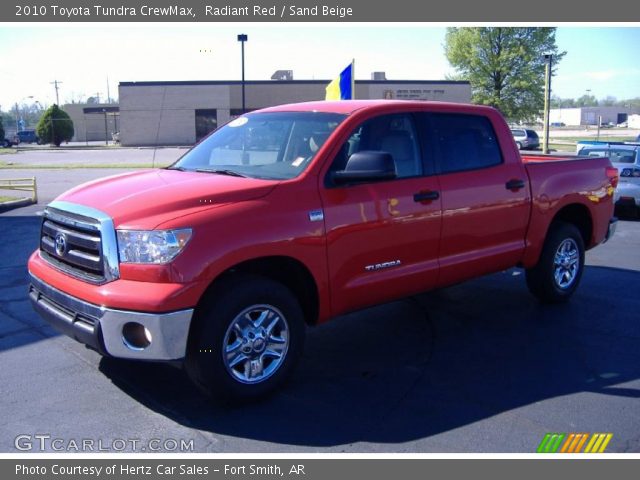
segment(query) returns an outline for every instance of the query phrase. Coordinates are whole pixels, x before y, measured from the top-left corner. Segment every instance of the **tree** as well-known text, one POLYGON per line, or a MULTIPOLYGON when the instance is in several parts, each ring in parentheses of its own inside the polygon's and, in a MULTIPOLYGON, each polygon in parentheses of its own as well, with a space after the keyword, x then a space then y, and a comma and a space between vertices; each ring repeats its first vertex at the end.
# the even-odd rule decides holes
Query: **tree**
POLYGON ((4 142, 5 137, 5 133, 2 120, 2 117, 0 117, 0 144, 1 146, 3 141, 4 142))
POLYGON ((477 104, 490 105, 499 109, 505 117, 514 120, 529 120, 535 118, 543 110, 544 100, 544 81, 545 65, 544 54, 552 54, 555 67, 567 52, 559 52, 555 40, 556 28, 518 27, 462 27, 460 28, 448 28, 445 39, 445 53, 448 60, 461 76, 472 84, 472 101, 477 104))
POLYGON ((599 103, 596 97, 592 95, 586 94, 579 97, 576 101, 576 106, 579 107, 596 107, 600 104, 599 103))
POLYGON ((68 114, 62 110, 55 104, 44 112, 39 121, 36 128, 36 133, 43 143, 49 143, 59 147, 62 142, 71 140, 74 134, 74 130, 73 123, 68 114))

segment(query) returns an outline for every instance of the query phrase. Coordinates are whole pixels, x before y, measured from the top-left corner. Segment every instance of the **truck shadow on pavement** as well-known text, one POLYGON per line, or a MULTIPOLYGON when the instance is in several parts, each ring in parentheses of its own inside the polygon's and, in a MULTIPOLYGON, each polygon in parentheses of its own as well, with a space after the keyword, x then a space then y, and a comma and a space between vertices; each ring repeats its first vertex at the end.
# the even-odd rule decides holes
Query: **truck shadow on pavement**
MULTIPOLYGON (((542 432, 554 420, 539 402, 582 392, 593 392, 622 399, 639 399, 640 390, 622 384, 640 379, 640 298, 635 293, 623 294, 630 285, 640 285, 640 271, 587 266, 581 287, 569 304, 543 307, 528 294, 520 271, 511 270, 424 295, 346 316, 308 331, 305 356, 290 382, 276 395, 260 403, 240 406, 219 406, 204 398, 180 370, 164 365, 101 359, 99 368, 120 389, 149 408, 185 426, 212 433, 300 447, 338 447, 356 442, 401 443, 422 439, 526 406, 529 422, 542 432)), ((460 450, 475 450, 470 441, 457 444, 460 450)), ((525 452, 534 449, 526 442, 525 452)), ((564 411, 580 410, 564 406, 564 411)))

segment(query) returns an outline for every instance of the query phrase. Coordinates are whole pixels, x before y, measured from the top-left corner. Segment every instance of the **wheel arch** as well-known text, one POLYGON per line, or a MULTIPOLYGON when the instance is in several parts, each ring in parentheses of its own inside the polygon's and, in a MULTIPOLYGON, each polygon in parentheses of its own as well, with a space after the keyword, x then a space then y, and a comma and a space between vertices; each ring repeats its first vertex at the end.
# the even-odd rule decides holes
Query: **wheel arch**
POLYGON ((249 274, 269 278, 282 284, 290 290, 299 302, 307 325, 316 325, 319 317, 319 292, 317 284, 311 272, 301 261, 289 256, 267 256, 247 260, 234 265, 228 268, 212 280, 202 295, 199 303, 203 302, 217 286, 236 275, 249 274))
POLYGON ((571 203, 561 208, 554 216, 547 229, 546 238, 553 224, 560 221, 566 223, 574 225, 579 231, 582 237, 586 249, 591 247, 594 234, 593 227, 594 229, 593 221, 590 210, 583 204, 579 203, 571 203))

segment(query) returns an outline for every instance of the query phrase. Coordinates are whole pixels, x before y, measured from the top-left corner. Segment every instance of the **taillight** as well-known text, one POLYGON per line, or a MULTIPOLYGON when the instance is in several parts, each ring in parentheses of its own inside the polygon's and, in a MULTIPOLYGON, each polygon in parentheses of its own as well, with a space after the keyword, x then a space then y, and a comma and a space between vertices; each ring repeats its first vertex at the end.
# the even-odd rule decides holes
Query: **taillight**
POLYGON ((617 168, 610 166, 606 168, 606 175, 609 180, 612 187, 616 188, 618 184, 619 177, 618 176, 618 172, 617 168))

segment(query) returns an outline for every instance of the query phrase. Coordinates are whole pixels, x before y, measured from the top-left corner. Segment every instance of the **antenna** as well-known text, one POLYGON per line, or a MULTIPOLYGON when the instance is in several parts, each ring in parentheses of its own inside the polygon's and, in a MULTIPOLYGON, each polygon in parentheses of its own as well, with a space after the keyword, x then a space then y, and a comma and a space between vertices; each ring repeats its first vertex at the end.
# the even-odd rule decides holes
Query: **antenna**
POLYGON ((55 89, 56 95, 56 105, 60 106, 59 105, 59 85, 63 83, 63 82, 56 80, 52 81, 54 82, 50 82, 50 84, 53 84, 55 89))

